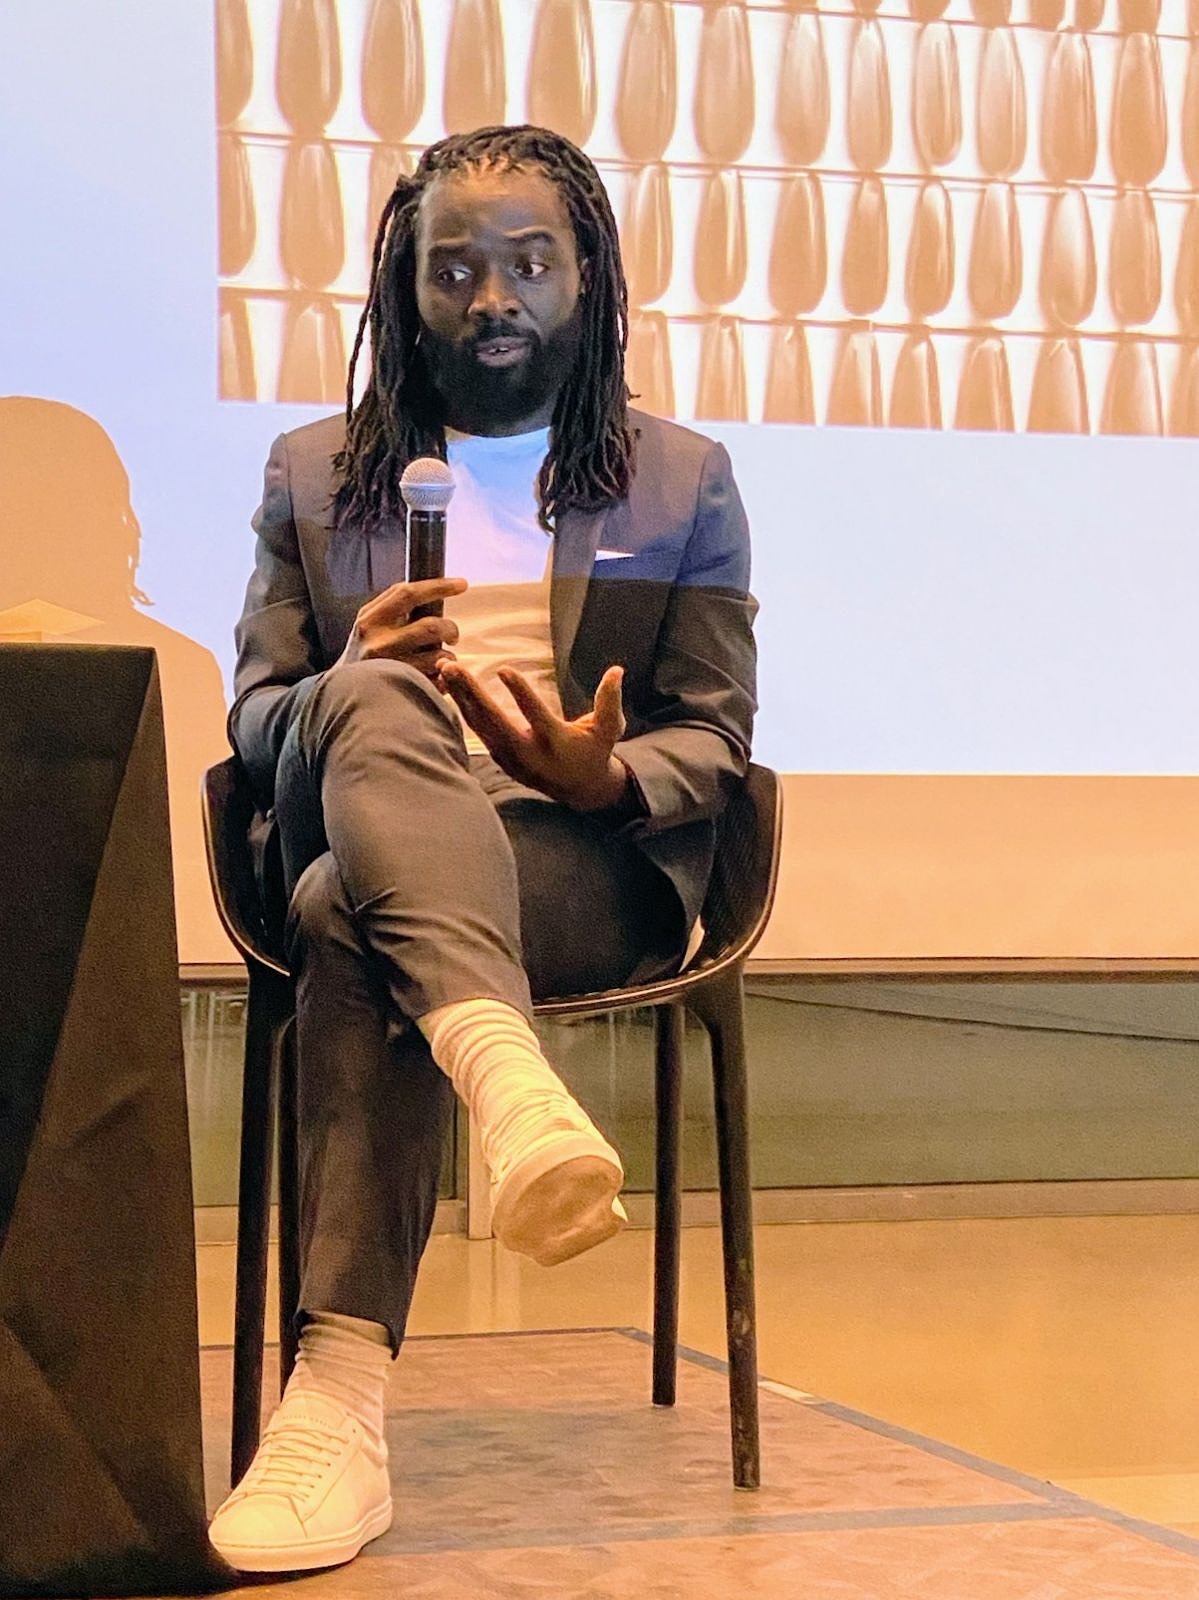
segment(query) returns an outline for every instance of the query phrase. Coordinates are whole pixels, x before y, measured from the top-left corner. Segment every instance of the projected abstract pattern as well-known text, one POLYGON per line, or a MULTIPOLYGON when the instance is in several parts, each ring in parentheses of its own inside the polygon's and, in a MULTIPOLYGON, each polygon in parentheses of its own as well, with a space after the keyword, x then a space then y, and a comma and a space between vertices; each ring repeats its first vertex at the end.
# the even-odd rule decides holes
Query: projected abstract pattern
POLYGON ((688 419, 1066 432, 1199 435, 1199 0, 892 0, 812 7, 795 0, 369 0, 216 0, 221 397, 341 404, 348 347, 363 303, 374 224, 396 174, 445 131, 526 119, 554 126, 583 144, 598 164, 620 220, 631 294, 630 381, 648 410, 688 419))

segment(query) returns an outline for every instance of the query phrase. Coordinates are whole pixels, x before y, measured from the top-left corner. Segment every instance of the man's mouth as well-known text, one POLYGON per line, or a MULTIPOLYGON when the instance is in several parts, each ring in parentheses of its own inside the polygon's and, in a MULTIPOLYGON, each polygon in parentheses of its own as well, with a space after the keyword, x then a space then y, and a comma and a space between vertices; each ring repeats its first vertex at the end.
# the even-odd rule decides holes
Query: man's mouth
POLYGON ((503 367, 515 364, 524 358, 530 347, 530 342, 527 338, 516 336, 506 336, 486 339, 475 345, 475 353, 478 360, 484 364, 493 367, 503 367))

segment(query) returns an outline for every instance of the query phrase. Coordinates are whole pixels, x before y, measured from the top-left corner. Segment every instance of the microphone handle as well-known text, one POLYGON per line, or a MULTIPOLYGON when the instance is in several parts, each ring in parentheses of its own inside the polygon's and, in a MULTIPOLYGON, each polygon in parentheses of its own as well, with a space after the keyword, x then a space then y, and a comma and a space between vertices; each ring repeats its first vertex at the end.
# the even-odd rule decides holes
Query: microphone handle
MULTIPOLYGON (((446 515, 444 511, 424 511, 409 509, 407 523, 407 575, 409 581, 443 577, 445 572, 446 515)), ((409 620, 443 615, 443 602, 438 601, 415 608, 410 614, 409 620)))

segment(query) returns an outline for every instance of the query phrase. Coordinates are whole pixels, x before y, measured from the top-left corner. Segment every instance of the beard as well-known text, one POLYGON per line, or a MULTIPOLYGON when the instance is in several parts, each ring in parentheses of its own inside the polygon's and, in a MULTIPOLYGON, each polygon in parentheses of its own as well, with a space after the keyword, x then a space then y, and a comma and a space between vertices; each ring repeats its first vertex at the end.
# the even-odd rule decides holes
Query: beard
POLYGON ((475 326, 465 339, 453 340, 436 333, 422 322, 419 348, 430 383, 440 399, 445 417, 467 432, 484 433, 495 427, 506 428, 543 410, 554 399, 573 370, 581 340, 582 312, 577 305, 570 318, 544 340, 534 331, 515 327, 497 318, 475 326), (478 359, 476 352, 481 343, 506 337, 526 341, 530 347, 524 359, 510 367, 492 368, 478 359))

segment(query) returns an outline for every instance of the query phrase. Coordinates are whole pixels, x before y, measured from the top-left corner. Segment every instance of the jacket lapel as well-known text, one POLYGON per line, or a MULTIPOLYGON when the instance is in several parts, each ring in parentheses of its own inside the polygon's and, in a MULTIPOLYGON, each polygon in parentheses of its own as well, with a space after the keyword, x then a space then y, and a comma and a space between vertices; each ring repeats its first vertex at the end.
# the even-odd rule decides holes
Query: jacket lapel
POLYGON ((592 512, 572 511, 565 512, 555 529, 551 573, 550 618, 551 635, 559 693, 567 716, 576 715, 590 707, 581 703, 584 698, 570 671, 570 661, 602 533, 610 508, 592 512))

